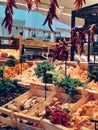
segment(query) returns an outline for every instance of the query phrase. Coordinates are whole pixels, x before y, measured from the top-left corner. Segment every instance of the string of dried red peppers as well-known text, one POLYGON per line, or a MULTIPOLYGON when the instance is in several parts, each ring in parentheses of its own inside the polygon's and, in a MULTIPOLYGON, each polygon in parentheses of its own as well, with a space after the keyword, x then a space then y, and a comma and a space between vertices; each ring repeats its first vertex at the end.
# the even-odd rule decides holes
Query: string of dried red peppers
POLYGON ((12 29, 13 21, 12 17, 13 13, 13 7, 17 8, 16 3, 16 1, 14 0, 7 0, 7 2, 5 10, 5 17, 2 23, 2 25, 5 25, 5 28, 8 28, 8 33, 10 34, 12 29))
POLYGON ((51 0, 51 2, 49 10, 46 18, 43 24, 44 26, 48 21, 48 25, 51 31, 54 32, 53 28, 52 30, 52 26, 53 20, 54 18, 59 19, 56 13, 56 7, 60 8, 59 7, 57 0, 51 0))
MULTIPOLYGON (((7 2, 5 12, 5 17, 2 23, 2 25, 5 24, 5 28, 8 28, 9 35, 11 33, 13 21, 12 17, 13 13, 13 7, 17 8, 16 3, 16 1, 14 0, 7 0, 7 2)), ((59 19, 56 13, 56 8, 58 7, 59 9, 59 5, 57 0, 50 0, 51 2, 49 10, 46 18, 43 24, 44 26, 48 21, 48 25, 51 31, 54 32, 53 28, 52 30, 52 26, 53 20, 54 18, 59 19)), ((28 11, 31 11, 33 3, 34 4, 35 4, 38 9, 38 4, 42 3, 41 2, 40 0, 25 0, 27 4, 28 8, 28 11)), ((75 3, 75 7, 78 11, 83 5, 83 3, 86 4, 86 0, 75 0, 74 5, 75 3)))
POLYGON ((78 10, 84 5, 82 4, 86 4, 86 0, 75 0, 74 4, 77 11, 78 10))
POLYGON ((71 44, 67 44, 65 39, 63 39, 63 43, 59 43, 54 46, 53 53, 51 55, 52 59, 53 57, 53 62, 56 60, 63 61, 67 61, 68 59, 69 57, 70 59, 70 50, 71 44))
POLYGON ((31 11, 33 3, 34 4, 35 4, 38 9, 38 4, 41 4, 41 1, 39 0, 33 0, 35 1, 31 0, 25 0, 27 4, 28 10, 29 11, 31 11))

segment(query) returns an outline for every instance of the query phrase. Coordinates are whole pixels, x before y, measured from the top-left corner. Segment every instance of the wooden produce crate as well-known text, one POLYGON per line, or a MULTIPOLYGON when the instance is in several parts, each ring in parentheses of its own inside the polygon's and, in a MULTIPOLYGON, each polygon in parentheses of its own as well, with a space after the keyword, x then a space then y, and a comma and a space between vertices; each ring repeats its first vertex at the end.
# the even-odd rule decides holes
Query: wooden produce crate
POLYGON ((93 130, 94 128, 94 126, 92 122, 91 123, 91 119, 98 120, 98 115, 97 117, 98 113, 98 94, 90 93, 89 92, 87 97, 84 97, 80 100, 71 108, 72 114, 72 122, 75 118, 75 122, 74 120, 75 124, 74 127, 76 127, 76 130, 87 130, 85 129, 89 130, 93 130))
POLYGON ((16 127, 16 122, 13 121, 13 119, 12 121, 10 117, 5 117, 0 115, 0 124, 4 126, 5 125, 13 127, 16 127))
POLYGON ((43 126, 41 124, 41 119, 40 119, 36 117, 32 116, 25 114, 27 115, 20 113, 15 113, 16 120, 17 124, 17 128, 20 130, 43 130, 43 126))
MULTIPOLYGON (((44 129, 42 123, 42 116, 40 117, 35 116, 37 111, 39 112, 37 113, 40 113, 45 110, 45 109, 47 102, 49 102, 54 95, 55 97, 55 92, 51 92, 47 91, 46 94, 46 95, 49 94, 46 98, 46 100, 42 103, 38 105, 34 108, 32 108, 29 110, 24 112, 20 112, 19 114, 19 112, 15 112, 14 114, 17 124, 17 128, 19 128, 19 130, 23 130, 27 129, 32 130, 43 130, 44 129), (33 126, 33 124, 36 124, 36 127, 33 126), (30 123, 30 125, 27 124, 30 123)), ((42 92, 41 95, 44 95, 44 91, 42 90, 38 90, 42 92)))
POLYGON ((43 122, 45 130, 75 130, 72 128, 68 128, 61 125, 55 125, 51 123, 50 122, 49 120, 45 119, 44 118, 43 122))
MULTIPOLYGON (((45 115, 45 112, 47 104, 49 104, 54 96, 54 98, 56 97, 59 99, 57 100, 65 103, 66 102, 68 106, 69 107, 68 103, 70 102, 69 97, 70 96, 65 93, 61 93, 59 90, 59 87, 56 91, 46 91, 47 94, 49 92, 50 94, 50 95, 47 99, 46 97, 46 101, 42 103, 43 104, 37 106, 37 108, 36 106, 34 110, 34 108, 29 110, 29 111, 24 112, 20 112, 19 114, 19 112, 15 112, 15 114, 14 114, 17 121, 17 126, 20 130, 24 130, 24 126, 25 128, 28 127, 28 129, 32 130, 32 126, 30 126, 26 124, 23 122, 21 123, 20 121, 26 120, 27 121, 31 120, 32 123, 36 123, 37 122, 40 126, 40 128, 33 128, 36 129, 43 129, 41 130, 45 129, 45 127, 43 119, 43 111, 45 115), (40 115, 36 116, 36 113, 40 115)), ((44 92, 44 90, 40 88, 40 90, 38 86, 37 86, 36 90, 37 89, 44 92)), ((33 90, 34 86, 32 84, 31 86, 31 90, 33 90)), ((71 104, 71 106, 74 105, 74 104, 75 103, 71 104)), ((81 98, 80 96, 79 99, 81 98)), ((48 128, 46 129, 48 130, 48 128)))
MULTIPOLYGON (((0 108, 0 115, 5 118, 6 121, 8 119, 4 117, 6 115, 12 122, 14 127, 15 125, 16 127, 16 120, 14 114, 15 112, 24 113, 30 110, 31 109, 33 110, 37 108, 35 107, 41 107, 41 104, 45 102, 45 91, 36 89, 33 87, 33 89, 32 89, 16 98, 6 104, 1 107, 0 108), (32 98, 37 99, 34 101, 36 101, 35 105, 33 102, 33 105, 28 107, 26 105, 25 107, 23 106, 26 102, 27 100, 32 99, 34 99, 32 98)), ((55 95, 55 92, 50 92, 50 91, 46 93, 46 97, 47 99, 50 98, 55 95)))

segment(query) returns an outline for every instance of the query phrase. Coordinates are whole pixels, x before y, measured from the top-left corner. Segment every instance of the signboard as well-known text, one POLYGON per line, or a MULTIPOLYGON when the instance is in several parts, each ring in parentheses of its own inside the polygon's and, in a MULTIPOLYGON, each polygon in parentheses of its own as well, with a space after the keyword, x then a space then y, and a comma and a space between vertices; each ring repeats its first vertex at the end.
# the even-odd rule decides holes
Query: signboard
POLYGON ((52 74, 45 73, 43 77, 43 82, 46 83, 52 84, 52 74))
POLYGON ((92 54, 97 55, 98 55, 98 42, 94 42, 92 46, 92 54))
POLYGON ((0 70, 0 78, 3 78, 3 70, 0 70))
POLYGON ((98 74, 98 63, 89 63, 88 66, 88 71, 91 73, 98 74))
POLYGON ((33 59, 33 55, 25 55, 25 60, 32 60, 33 59))
POLYGON ((23 55, 21 56, 20 57, 20 63, 26 62, 25 61, 25 56, 23 55))

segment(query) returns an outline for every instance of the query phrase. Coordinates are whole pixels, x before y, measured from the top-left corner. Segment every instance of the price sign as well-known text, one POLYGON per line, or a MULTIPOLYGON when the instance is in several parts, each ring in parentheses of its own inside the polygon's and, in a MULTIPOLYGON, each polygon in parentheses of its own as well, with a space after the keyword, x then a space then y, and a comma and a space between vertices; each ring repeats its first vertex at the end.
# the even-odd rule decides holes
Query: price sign
POLYGON ((3 78, 3 70, 0 70, 0 78, 3 78))
POLYGON ((28 60, 32 60, 33 59, 33 55, 25 55, 25 59, 28 60))
POLYGON ((92 46, 92 54, 97 55, 98 55, 98 42, 94 42, 92 46))
POLYGON ((88 69, 90 73, 98 74, 98 63, 89 63, 88 65, 88 69))
POLYGON ((45 73, 43 78, 43 82, 46 83, 52 84, 52 74, 45 73))
POLYGON ((25 61, 25 56, 20 56, 20 63, 26 62, 25 61))

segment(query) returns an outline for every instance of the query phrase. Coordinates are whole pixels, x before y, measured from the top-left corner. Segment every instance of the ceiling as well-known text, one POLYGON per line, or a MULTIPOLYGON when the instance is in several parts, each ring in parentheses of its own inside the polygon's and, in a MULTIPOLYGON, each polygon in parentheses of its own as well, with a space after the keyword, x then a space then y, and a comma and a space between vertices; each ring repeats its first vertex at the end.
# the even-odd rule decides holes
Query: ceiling
MULTIPOLYGON (((71 25, 71 11, 74 10, 75 10, 74 1, 76 0, 69 0, 71 1, 67 0, 58 0, 58 4, 59 2, 60 9, 57 9, 57 14, 59 18, 59 21, 68 25, 71 25)), ((49 8, 50 2, 50 0, 39 0, 41 1, 41 5, 40 3, 38 10, 34 8, 33 11, 37 11, 43 13, 45 15, 47 15, 47 12, 49 8)), ((27 9, 26 7, 26 3, 25 0, 16 0, 18 8, 27 9)), ((83 5, 83 7, 94 4, 98 3, 98 0, 86 0, 86 5, 83 5)), ((76 22, 77 25, 81 25, 83 22, 83 20, 77 19, 76 22)), ((0 4, 6 4, 4 3, 8 0, 0 0, 0 4)))

